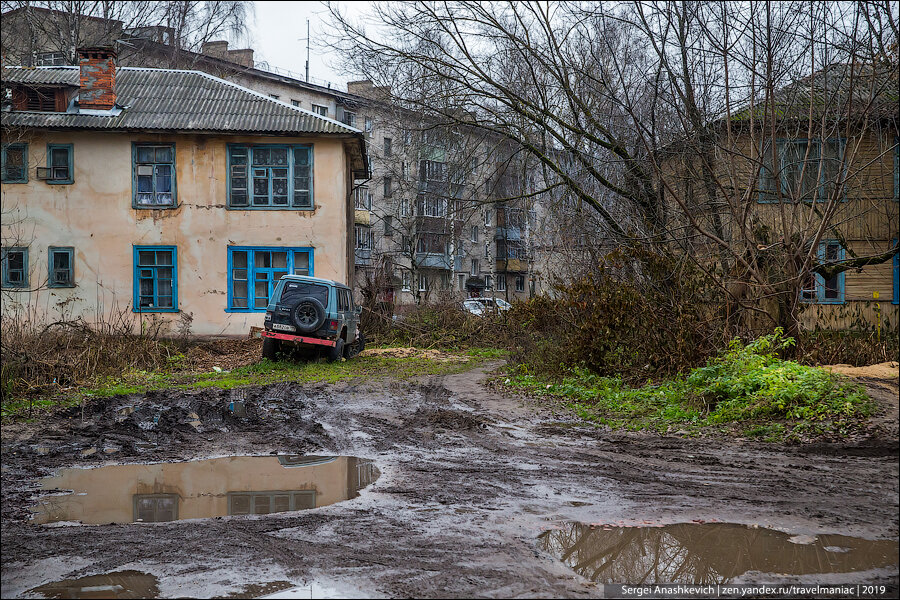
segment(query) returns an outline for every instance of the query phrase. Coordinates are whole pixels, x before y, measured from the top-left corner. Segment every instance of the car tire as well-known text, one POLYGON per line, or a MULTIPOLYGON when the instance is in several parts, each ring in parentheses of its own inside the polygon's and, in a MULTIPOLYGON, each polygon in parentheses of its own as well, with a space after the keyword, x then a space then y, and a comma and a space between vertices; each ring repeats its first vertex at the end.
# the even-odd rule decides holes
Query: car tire
POLYGON ((315 298, 309 297, 301 300, 291 308, 290 316, 292 321, 298 332, 305 333, 312 333, 321 328, 324 323, 326 316, 325 309, 321 302, 315 298))
POLYGON ((278 340, 264 336, 262 347, 262 357, 273 361, 277 361, 277 356, 281 350, 281 344, 278 340))
POLYGON ((330 348, 326 353, 326 358, 328 362, 332 362, 339 361, 343 357, 345 344, 343 338, 338 338, 334 347, 330 348))
POLYGON ((357 340, 352 344, 345 346, 345 350, 344 352, 345 358, 349 359, 359 355, 364 349, 365 345, 365 338, 363 332, 357 332, 357 340))

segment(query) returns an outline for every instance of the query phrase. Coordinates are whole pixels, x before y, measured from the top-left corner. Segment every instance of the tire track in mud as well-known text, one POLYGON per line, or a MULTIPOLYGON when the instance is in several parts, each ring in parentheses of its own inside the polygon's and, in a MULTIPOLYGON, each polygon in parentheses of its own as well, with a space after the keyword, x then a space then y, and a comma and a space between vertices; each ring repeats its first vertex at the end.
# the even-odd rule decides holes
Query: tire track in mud
POLYGON ((267 583, 248 564, 272 564, 298 583, 322 578, 379 596, 587 596, 597 591, 537 547, 537 534, 567 521, 661 523, 699 519, 766 524, 797 531, 834 531, 876 537, 898 536, 896 450, 871 448, 871 456, 856 456, 847 448, 791 449, 747 443, 614 434, 569 423, 562 427, 550 408, 525 399, 507 398, 481 385, 482 369, 413 383, 385 381, 306 385, 287 383, 241 390, 170 391, 93 401, 86 406, 83 424, 80 408, 71 409, 38 426, 3 427, 2 554, 4 592, 23 593, 15 584, 37 561, 57 557, 88 557, 93 564, 76 572, 46 572, 46 582, 114 570, 126 564, 165 578, 192 576, 181 594, 203 596, 240 592, 244 585, 267 583), (383 475, 357 499, 311 511, 160 524, 46 528, 26 524, 27 507, 38 478, 59 467, 204 458, 232 454, 266 454, 271 452, 344 454, 374 459, 383 475), (223 583, 206 575, 210 565, 233 565, 233 576, 223 583))

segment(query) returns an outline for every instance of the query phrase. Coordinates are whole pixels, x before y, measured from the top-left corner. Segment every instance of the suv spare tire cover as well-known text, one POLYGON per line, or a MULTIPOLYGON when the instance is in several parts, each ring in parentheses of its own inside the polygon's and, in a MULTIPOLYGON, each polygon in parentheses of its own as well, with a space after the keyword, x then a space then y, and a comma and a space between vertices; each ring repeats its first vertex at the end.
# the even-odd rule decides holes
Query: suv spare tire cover
POLYGON ((312 297, 308 297, 299 301, 292 307, 290 315, 291 321, 300 332, 307 333, 312 333, 319 329, 324 323, 326 316, 325 308, 318 299, 312 297))

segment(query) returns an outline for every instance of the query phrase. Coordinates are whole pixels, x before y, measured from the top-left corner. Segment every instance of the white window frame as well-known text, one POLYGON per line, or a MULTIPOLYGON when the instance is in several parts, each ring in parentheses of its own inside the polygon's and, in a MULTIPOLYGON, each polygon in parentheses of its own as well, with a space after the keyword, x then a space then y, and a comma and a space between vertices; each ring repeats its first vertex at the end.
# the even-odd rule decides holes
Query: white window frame
POLYGON ((447 202, 446 198, 429 194, 423 196, 423 212, 425 217, 446 217, 447 213, 447 202))
POLYGON ((355 210, 371 210, 371 194, 370 194, 367 186, 359 186, 354 190, 355 210))
POLYGON ((366 225, 355 225, 355 232, 356 244, 355 248, 358 250, 371 250, 374 246, 374 236, 371 227, 366 225))

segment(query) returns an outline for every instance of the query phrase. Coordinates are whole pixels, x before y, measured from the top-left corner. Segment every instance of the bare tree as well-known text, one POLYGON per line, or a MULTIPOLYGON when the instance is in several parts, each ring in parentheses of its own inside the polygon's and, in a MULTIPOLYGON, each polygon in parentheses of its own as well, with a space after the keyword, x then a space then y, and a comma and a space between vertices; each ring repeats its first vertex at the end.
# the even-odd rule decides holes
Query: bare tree
POLYGON ((394 89, 394 100, 452 124, 481 129, 516 143, 541 166, 547 197, 589 207, 597 216, 596 236, 613 245, 647 246, 695 261, 733 306, 796 334, 805 301, 811 293, 831 293, 829 286, 844 272, 887 261, 898 252, 889 235, 897 229, 897 207, 873 189, 890 189, 890 182, 875 173, 891 162, 897 122, 897 8, 887 1, 827 3, 658 2, 604 3, 488 3, 463 1, 378 4, 374 9, 375 29, 354 23, 331 6, 335 43, 350 68, 394 89))
POLYGON ((3 56, 8 63, 32 66, 36 61, 45 64, 77 64, 77 48, 85 46, 118 46, 122 60, 130 64, 139 64, 145 54, 140 47, 141 40, 152 40, 166 47, 173 67, 183 58, 182 51, 199 52, 205 42, 223 38, 239 39, 247 34, 247 19, 252 11, 252 3, 240 1, 198 1, 184 0, 157 2, 142 0, 115 1, 111 0, 49 0, 34 2, 27 0, 3 0, 3 56))

